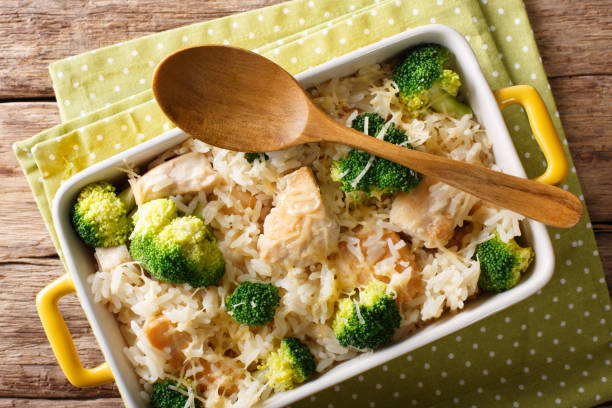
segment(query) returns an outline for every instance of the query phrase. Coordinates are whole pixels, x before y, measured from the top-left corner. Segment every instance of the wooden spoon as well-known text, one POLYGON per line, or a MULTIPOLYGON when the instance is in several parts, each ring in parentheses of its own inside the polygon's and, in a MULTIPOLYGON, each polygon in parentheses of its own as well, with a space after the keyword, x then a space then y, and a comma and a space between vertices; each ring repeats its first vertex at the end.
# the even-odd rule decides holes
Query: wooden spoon
POLYGON ((169 119, 187 133, 209 144, 231 150, 255 152, 275 151, 306 143, 325 141, 345 144, 398 163, 472 194, 484 200, 552 226, 568 228, 577 224, 582 212, 582 204, 576 196, 559 188, 508 175, 485 168, 435 155, 404 148, 377 139, 337 123, 316 107, 307 94, 293 77, 273 62, 255 53, 234 47, 208 45, 182 49, 168 56, 159 65, 154 73, 153 88, 156 100, 169 119))

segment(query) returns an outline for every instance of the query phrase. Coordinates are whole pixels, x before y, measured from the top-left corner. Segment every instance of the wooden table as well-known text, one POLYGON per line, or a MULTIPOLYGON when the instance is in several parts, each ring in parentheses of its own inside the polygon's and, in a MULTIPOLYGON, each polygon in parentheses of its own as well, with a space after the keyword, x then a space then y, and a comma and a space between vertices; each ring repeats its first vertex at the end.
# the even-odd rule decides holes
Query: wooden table
MULTIPOLYGON (((92 49, 152 33, 280 2, 276 0, 188 0, 180 2, 161 2, 157 0, 111 0, 89 1, 67 0, 0 0, 0 159, 0 367, 0 407, 83 407, 115 407, 121 404, 116 387, 112 384, 88 389, 78 389, 69 384, 57 365, 37 316, 34 301, 38 291, 64 271, 49 238, 25 179, 11 150, 12 144, 60 122, 47 67, 53 61, 92 49)), ((612 136, 611 92, 612 84, 611 48, 612 28, 612 0, 526 0, 526 6, 559 109, 590 213, 607 277, 608 287, 612 288, 612 136)), ((60 307, 74 338, 82 360, 87 365, 98 364, 102 359, 86 319, 74 295, 61 301, 60 307)))

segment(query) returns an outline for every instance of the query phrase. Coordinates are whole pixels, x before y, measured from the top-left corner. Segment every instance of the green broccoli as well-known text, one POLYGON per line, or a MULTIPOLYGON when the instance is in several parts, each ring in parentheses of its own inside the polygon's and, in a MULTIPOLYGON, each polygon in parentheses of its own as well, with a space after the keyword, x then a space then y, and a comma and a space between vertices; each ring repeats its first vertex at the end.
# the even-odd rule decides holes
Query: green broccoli
MULTIPOLYGON (((184 408, 187 404, 188 399, 189 399, 187 390, 185 386, 179 384, 175 381, 169 380, 165 380, 156 383, 153 385, 153 389, 150 395, 150 405, 154 408, 184 408)), ((202 404, 198 399, 194 399, 194 404, 196 408, 201 408, 202 404)))
POLYGON ((315 368, 315 361, 307 346, 298 339, 293 337, 287 337, 282 340, 279 348, 268 355, 262 364, 258 366, 259 373, 268 380, 268 385, 272 388, 279 391, 284 391, 292 389, 298 384, 305 382, 314 372, 315 368))
POLYGON ((252 163, 256 160, 262 161, 270 159, 269 158, 269 157, 266 153, 252 152, 247 152, 243 154, 245 155, 244 156, 247 161, 247 162, 252 163))
MULTIPOLYGON (((418 172, 388 160, 376 157, 357 149, 351 149, 347 155, 333 162, 331 169, 331 178, 342 183, 341 190, 348 192, 359 190, 378 197, 386 193, 405 192, 410 192, 418 185, 422 177, 418 172), (362 174, 366 167, 369 166, 365 174, 362 174), (355 181, 361 174, 361 178, 355 181)), ((366 117, 368 121, 368 135, 375 137, 386 127, 383 139, 388 142, 413 149, 404 133, 392 123, 385 125, 384 119, 376 113, 365 113, 357 116, 353 121, 351 127, 364 133, 366 117)))
POLYGON ((496 233, 495 237, 479 244, 472 258, 480 262, 480 274, 478 282, 479 288, 484 291, 501 292, 512 288, 519 282, 521 275, 528 267, 532 261, 534 256, 533 248, 529 247, 522 248, 511 238, 506 244, 496 233))
POLYGON ((178 216, 178 211, 174 202, 167 199, 156 199, 143 204, 133 216, 135 225, 130 244, 130 254, 157 280, 178 284, 187 283, 194 287, 217 285, 225 271, 225 263, 223 255, 217 245, 217 241, 211 230, 200 218, 193 216, 178 216))
POLYGON ((387 292, 387 285, 379 281, 374 281, 359 293, 359 300, 345 298, 339 301, 337 310, 332 326, 336 337, 341 345, 345 347, 350 345, 359 349, 372 349, 389 341, 400 324, 400 315, 395 300, 395 295, 387 292))
POLYGON ((132 227, 131 222, 127 215, 126 205, 116 194, 114 186, 103 181, 90 184, 82 189, 73 208, 72 217, 73 225, 77 233, 86 244, 93 247, 109 247, 121 245, 126 242, 132 227))
MULTIPOLYGON (((363 113, 356 116, 353 120, 351 124, 352 128, 361 132, 365 133, 366 117, 368 121, 368 130, 367 134, 371 136, 376 136, 381 130, 385 123, 385 120, 379 114, 375 113, 363 113)), ((401 141, 405 141, 405 139, 401 141)))
POLYGON ((226 305, 227 309, 235 320, 244 325, 250 326, 255 325, 260 326, 265 324, 273 319, 276 309, 280 303, 279 291, 277 287, 272 284, 253 282, 242 282, 226 300, 226 305))
POLYGON ((461 84, 459 76, 456 72, 444 68, 452 55, 448 49, 436 44, 426 44, 410 49, 403 61, 394 70, 393 79, 399 91, 399 97, 406 107, 416 117, 421 116, 431 109, 437 112, 446 113, 453 113, 460 117, 472 113, 470 107, 460 102, 455 98, 461 84))

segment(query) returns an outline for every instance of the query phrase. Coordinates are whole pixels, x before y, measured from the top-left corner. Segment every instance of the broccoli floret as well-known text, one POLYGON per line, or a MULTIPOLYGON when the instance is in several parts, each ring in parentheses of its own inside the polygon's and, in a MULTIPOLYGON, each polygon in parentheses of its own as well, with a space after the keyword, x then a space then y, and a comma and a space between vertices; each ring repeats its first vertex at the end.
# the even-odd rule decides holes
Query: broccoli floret
POLYGON ((367 134, 371 136, 375 136, 379 133, 383 126, 385 122, 383 118, 379 114, 375 113, 363 113, 358 115, 357 115, 351 124, 352 128, 361 132, 365 133, 365 123, 367 118, 368 124, 368 130, 367 134))
POLYGON ((280 303, 279 290, 275 285, 271 284, 255 282, 242 282, 226 300, 226 305, 227 309, 235 320, 244 325, 250 326, 255 325, 260 326, 265 324, 273 319, 276 309, 280 303))
POLYGON ((522 273, 528 268, 534 257, 534 253, 531 247, 521 247, 511 238, 506 244, 496 233, 495 237, 478 245, 472 259, 478 260, 480 264, 480 274, 478 282, 479 288, 484 291, 501 292, 509 289, 515 286, 519 281, 522 273))
POLYGON ((389 341, 400 324, 400 315, 395 300, 395 295, 387 292, 387 285, 378 281, 373 281, 364 289, 360 291, 358 299, 345 298, 339 301, 332 327, 335 335, 341 345, 345 347, 350 345, 359 349, 372 349, 389 341))
POLYGON ((94 247, 109 247, 121 245, 126 242, 132 227, 131 221, 128 217, 125 204, 116 194, 114 186, 103 181, 90 184, 81 190, 73 207, 72 218, 74 228, 83 241, 88 245, 94 247))
POLYGON ((270 159, 269 158, 269 157, 266 153, 252 152, 246 152, 248 153, 244 153, 244 156, 247 161, 247 162, 252 163, 256 160, 262 161, 270 159))
MULTIPOLYGON (((179 385, 176 381, 168 380, 162 381, 154 384, 150 397, 150 405, 154 408, 184 408, 187 404, 189 397, 176 389, 184 390, 187 394, 187 390, 183 385, 179 385)), ((196 408, 201 408, 202 406, 201 402, 197 399, 195 399, 194 404, 196 408)))
MULTIPOLYGON (((348 192, 355 191, 363 191, 370 195, 379 197, 386 193, 410 192, 418 185, 422 177, 418 172, 388 160, 376 157, 357 149, 351 149, 347 155, 333 162, 331 169, 331 178, 342 183, 341 190, 348 192), (366 173, 355 183, 356 178, 358 178, 369 163, 369 167, 366 173)), ((357 116, 353 121, 351 127, 364 133, 366 117, 368 120, 368 135, 375 137, 382 131, 385 126, 384 118, 375 113, 365 113, 357 116)), ((383 137, 384 141, 412 149, 404 132, 391 123, 387 127, 383 137)))
POLYGON ((187 283, 194 287, 217 285, 225 271, 225 263, 223 255, 217 245, 216 239, 210 228, 199 218, 194 216, 178 216, 178 211, 173 201, 166 199, 156 199, 143 204, 134 215, 135 226, 130 245, 130 254, 157 280, 176 284, 187 283))
POLYGON ((452 54, 448 49, 436 44, 426 44, 410 49, 403 61, 398 65, 393 74, 393 80, 398 87, 400 100, 404 103, 408 111, 412 112, 415 117, 421 116, 431 109, 437 112, 446 113, 453 113, 460 117, 472 113, 470 107, 460 102, 456 98, 461 82, 458 74, 450 69, 445 69, 445 66, 450 59, 452 54))
POLYGON ((272 388, 279 391, 284 391, 292 389, 298 384, 305 382, 314 372, 315 368, 315 361, 307 346, 298 339, 293 337, 287 337, 282 340, 279 348, 268 355, 262 364, 258 366, 260 372, 268 381, 268 385, 272 388))

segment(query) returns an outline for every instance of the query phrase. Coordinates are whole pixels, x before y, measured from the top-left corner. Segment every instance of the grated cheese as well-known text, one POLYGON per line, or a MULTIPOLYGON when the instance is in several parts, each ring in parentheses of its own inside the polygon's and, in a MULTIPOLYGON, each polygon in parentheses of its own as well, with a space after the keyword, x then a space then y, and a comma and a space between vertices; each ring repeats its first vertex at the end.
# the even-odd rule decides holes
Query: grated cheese
POLYGON ((384 137, 389 128, 392 123, 391 121, 388 121, 382 128, 378 133, 376 136, 376 138, 380 140, 384 140, 384 137))
POLYGON ((351 114, 348 117, 345 123, 346 126, 348 127, 352 127, 352 124, 354 120, 358 115, 358 111, 357 110, 353 110, 351 114))
POLYGON ((362 178, 363 178, 370 168, 376 156, 370 155, 370 157, 364 168, 355 179, 351 181, 351 185, 354 189, 355 188, 362 178))

